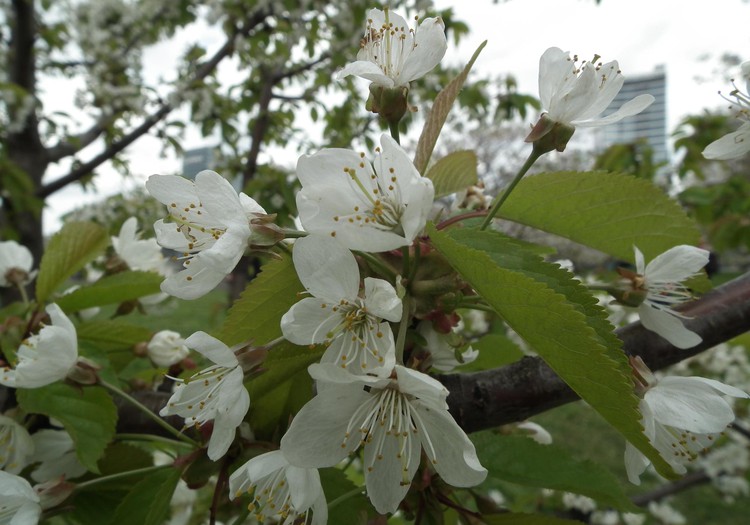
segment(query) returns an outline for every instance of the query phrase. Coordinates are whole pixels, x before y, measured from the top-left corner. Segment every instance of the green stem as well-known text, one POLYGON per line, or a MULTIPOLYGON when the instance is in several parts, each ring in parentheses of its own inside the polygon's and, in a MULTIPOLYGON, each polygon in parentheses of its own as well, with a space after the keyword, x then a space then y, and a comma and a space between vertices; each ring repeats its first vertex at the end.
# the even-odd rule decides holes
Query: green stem
POLYGON ((89 488, 98 484, 109 482, 136 475, 140 476, 166 468, 172 468, 164 465, 158 465, 129 471, 116 473, 111 475, 105 476, 76 484, 75 488, 75 492, 89 488))
POLYGON ((22 283, 16 283, 17 289, 18 289, 21 296, 22 301, 25 306, 29 304, 28 294, 27 293, 25 287, 22 283))
POLYGON ((371 267, 382 276, 387 278, 390 281, 395 281, 398 273, 394 268, 371 253, 357 251, 355 253, 366 261, 370 267, 371 267))
POLYGON ((242 525, 250 514, 250 511, 247 505, 246 507, 243 507, 242 512, 238 517, 233 523, 233 525, 242 525))
POLYGON ((409 246, 401 247, 402 259, 402 270, 401 275, 407 278, 410 274, 410 259, 409 246))
POLYGON ((457 306, 457 308, 462 308, 478 310, 484 311, 492 313, 497 313, 491 306, 485 304, 461 302, 457 306))
POLYGON ((190 446, 192 449, 192 445, 182 441, 178 441, 161 436, 149 434, 118 433, 114 436, 116 440, 125 441, 142 441, 155 442, 183 447, 190 446))
POLYGON ((357 488, 345 493, 328 503, 328 510, 331 510, 343 502, 351 498, 352 497, 362 493, 362 488, 357 488))
POLYGON ((402 315, 399 326, 399 330, 396 343, 396 363, 402 365, 404 364, 403 358, 405 342, 410 316, 410 298, 408 294, 404 296, 402 303, 402 315))
POLYGON ((398 121, 389 121, 389 129, 392 137, 396 142, 396 143, 400 144, 400 134, 398 126, 398 121))
POLYGON ((497 201, 493 206, 480 227, 480 231, 486 229, 512 191, 535 162, 543 154, 534 149, 532 149, 531 153, 511 183, 499 197, 497 201))
POLYGON ((309 235, 309 233, 307 232, 294 229, 282 229, 282 233, 284 234, 285 238, 301 238, 309 235))
POLYGON ((100 380, 99 384, 109 390, 113 393, 120 396, 124 399, 143 412, 147 416, 164 429, 181 441, 195 447, 199 447, 199 445, 193 440, 176 429, 155 413, 128 394, 115 386, 100 380))

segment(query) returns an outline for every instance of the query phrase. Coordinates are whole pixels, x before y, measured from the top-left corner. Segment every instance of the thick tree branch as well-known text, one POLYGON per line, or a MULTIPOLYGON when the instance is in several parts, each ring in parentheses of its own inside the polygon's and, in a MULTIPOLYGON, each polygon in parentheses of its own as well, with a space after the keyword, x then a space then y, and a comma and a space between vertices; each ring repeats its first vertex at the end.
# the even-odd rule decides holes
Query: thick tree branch
MULTIPOLYGON (((142 124, 137 127, 120 139, 112 143, 99 154, 92 159, 75 167, 66 175, 42 187, 37 193, 38 197, 45 198, 69 184, 79 180, 90 173, 99 166, 121 152, 167 116, 174 108, 168 101, 161 103, 158 109, 144 120, 142 124)), ((257 11, 252 16, 242 28, 231 33, 222 47, 215 53, 211 59, 202 65, 188 83, 187 88, 202 80, 215 70, 219 63, 233 52, 236 38, 245 37, 266 18, 266 11, 257 11)))
POLYGON ((88 129, 76 135, 63 139, 57 144, 47 149, 47 157, 50 162, 56 162, 65 157, 72 155, 85 148, 99 138, 112 123, 112 117, 108 117, 102 116, 88 129))
POLYGON ((633 496, 631 499, 634 504, 643 507, 647 506, 651 502, 659 501, 667 497, 671 496, 694 486, 705 484, 711 482, 711 477, 704 471, 689 472, 682 478, 678 480, 659 487, 651 491, 633 496))
MULTIPOLYGON (((461 427, 468 433, 526 419, 549 409, 577 400, 578 396, 538 357, 526 357, 516 363, 496 369, 466 374, 445 374, 437 377, 451 392, 447 400, 452 414, 461 427)), ((618 329, 616 333, 623 340, 625 352, 629 355, 640 355, 651 369, 656 370, 676 363, 750 330, 750 272, 717 288, 700 299, 685 305, 681 312, 693 318, 685 322, 686 326, 701 336, 704 342, 693 348, 685 350, 674 347, 658 335, 643 328, 639 322, 618 329)))

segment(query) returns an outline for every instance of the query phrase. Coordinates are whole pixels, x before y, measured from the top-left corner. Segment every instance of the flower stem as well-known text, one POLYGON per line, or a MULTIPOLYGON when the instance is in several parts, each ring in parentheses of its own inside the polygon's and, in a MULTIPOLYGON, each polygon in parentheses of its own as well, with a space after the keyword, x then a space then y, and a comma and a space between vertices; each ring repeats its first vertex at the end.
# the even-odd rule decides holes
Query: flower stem
POLYGON ((396 143, 400 144, 400 134, 398 126, 398 121, 390 121, 389 119, 389 129, 392 137, 396 142, 396 143))
POLYGON ((301 238, 309 235, 308 232, 303 231, 294 229, 282 229, 282 233, 283 233, 285 238, 301 238))
POLYGON ((499 197, 485 218, 479 230, 484 230, 488 227, 492 220, 498 212, 501 206, 505 201, 518 183, 528 171, 535 162, 542 154, 535 149, 532 149, 531 153, 511 183, 499 197))
POLYGON ((154 442, 184 447, 189 445, 192 449, 192 445, 182 441, 178 441, 161 436, 149 434, 117 433, 114 438, 121 441, 145 441, 154 442))
POLYGON ((99 380, 99 384, 113 393, 120 396, 124 399, 143 412, 147 416, 160 426, 179 440, 185 443, 195 447, 199 446, 196 442, 176 429, 155 413, 131 396, 117 387, 104 381, 99 380))
POLYGON ((87 489, 98 484, 113 481, 132 476, 141 476, 163 469, 172 467, 161 465, 154 466, 122 472, 101 477, 80 483, 76 484, 75 490, 76 492, 84 489, 87 489))
POLYGON ((370 253, 357 251, 356 254, 366 261, 371 268, 372 268, 382 276, 387 278, 390 281, 395 281, 398 274, 396 270, 384 261, 370 253))
POLYGON ((404 364, 403 358, 405 342, 410 316, 410 297, 407 293, 403 298, 402 303, 402 315, 399 326, 399 330, 396 343, 396 363, 402 365, 404 364))
POLYGON ((331 510, 343 502, 357 495, 362 493, 362 488, 359 487, 357 488, 345 493, 328 503, 328 510, 331 510))

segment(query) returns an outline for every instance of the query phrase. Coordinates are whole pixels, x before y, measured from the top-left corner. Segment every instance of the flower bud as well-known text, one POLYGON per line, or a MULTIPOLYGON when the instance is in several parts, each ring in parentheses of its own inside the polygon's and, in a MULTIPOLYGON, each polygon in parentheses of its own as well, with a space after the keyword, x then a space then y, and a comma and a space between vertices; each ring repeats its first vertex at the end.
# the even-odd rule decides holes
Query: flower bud
POLYGON ((389 88, 372 83, 370 86, 370 95, 366 103, 366 109, 371 112, 379 114, 385 120, 390 124, 397 124, 403 117, 409 108, 407 100, 409 89, 405 86, 389 88))
POLYGON ((189 355, 189 350, 185 345, 184 339, 176 332, 168 330, 164 330, 155 334, 147 346, 147 354, 154 364, 160 367, 169 367, 179 362, 189 355))

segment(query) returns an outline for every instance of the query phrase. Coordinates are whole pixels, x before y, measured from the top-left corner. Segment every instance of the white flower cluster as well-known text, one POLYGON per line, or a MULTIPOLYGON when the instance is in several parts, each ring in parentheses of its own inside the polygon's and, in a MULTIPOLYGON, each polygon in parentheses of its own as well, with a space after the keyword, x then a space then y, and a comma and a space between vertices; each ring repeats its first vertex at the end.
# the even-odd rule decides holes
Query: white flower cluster
POLYGON ((742 123, 737 131, 730 133, 708 145, 703 152, 703 156, 708 159, 723 160, 738 158, 750 152, 750 61, 746 61, 740 67, 742 77, 745 81, 745 91, 743 92, 735 85, 729 96, 722 95, 725 100, 729 101, 736 110, 736 116, 742 123))

